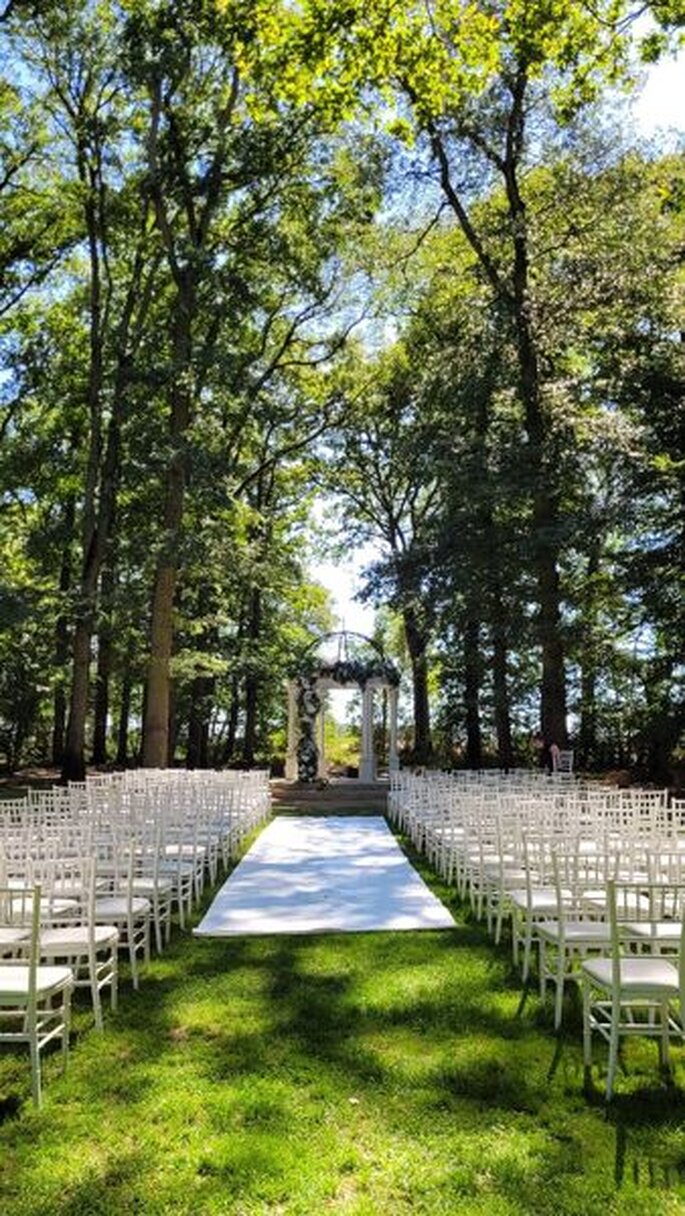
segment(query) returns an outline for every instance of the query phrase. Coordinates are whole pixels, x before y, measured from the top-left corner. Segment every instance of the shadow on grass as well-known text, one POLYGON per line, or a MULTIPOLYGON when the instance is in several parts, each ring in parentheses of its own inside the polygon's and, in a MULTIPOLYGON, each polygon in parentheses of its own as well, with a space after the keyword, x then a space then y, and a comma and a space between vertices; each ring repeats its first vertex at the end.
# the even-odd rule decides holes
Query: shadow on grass
MULTIPOLYGON (((213 1119, 227 1137, 190 1164, 202 1185, 256 1198, 283 1169, 267 1141, 288 1141, 296 1103, 308 1103, 331 1120, 350 1094, 360 1094, 387 1136, 410 1137, 415 1149, 442 1118, 450 1136, 466 1125, 479 1135, 483 1128, 503 1127, 501 1158, 491 1166, 499 1193, 525 1211, 552 1212, 559 1179, 583 1175, 586 1147, 602 1137, 605 1167, 609 1169, 607 1151, 614 1151, 614 1185, 619 1188, 636 1177, 640 1186, 670 1187, 681 1185, 685 1156, 676 1133, 685 1112, 681 1089, 634 1091, 606 1107, 602 1089, 582 1087, 582 1054, 577 1034, 551 1035, 548 1012, 540 1015, 531 991, 516 1015, 517 982, 505 946, 495 949, 483 929, 460 911, 449 893, 459 921, 456 931, 202 940, 176 936, 168 952, 150 966, 137 995, 125 987, 117 1017, 107 1014, 105 1035, 96 1037, 86 1009, 78 1009, 75 1077, 70 1089, 59 1084, 57 1060, 49 1080, 56 1103, 42 1120, 22 1119, 13 1090, 5 1098, 7 1116, 15 1120, 14 1143, 60 1142, 59 1103, 94 1109, 96 1119, 120 1121, 129 1111, 132 1138, 154 1112, 162 1130, 172 1108, 187 1099, 189 1121, 195 1104, 211 1127, 213 1119), (516 1141, 534 1133, 539 1143, 533 1160, 521 1154, 516 1141), (570 1121, 577 1118, 585 1131, 569 1130, 570 1121)), ((144 1182, 160 1163, 126 1152, 91 1179, 75 1183, 51 1211, 63 1215, 145 1209, 140 1198, 144 1182)), ((207 892, 199 917, 215 892, 207 892)))

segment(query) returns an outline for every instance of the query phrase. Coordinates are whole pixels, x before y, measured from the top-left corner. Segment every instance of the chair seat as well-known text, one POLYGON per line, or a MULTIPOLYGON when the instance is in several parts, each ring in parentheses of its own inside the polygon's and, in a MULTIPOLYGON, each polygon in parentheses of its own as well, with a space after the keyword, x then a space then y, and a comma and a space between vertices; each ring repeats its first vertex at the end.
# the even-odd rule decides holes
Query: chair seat
MULTIPOLYGON (((72 926, 41 931, 39 948, 41 955, 51 954, 56 957, 63 953, 86 953, 89 947, 89 929, 85 926, 72 926)), ((105 925, 96 925, 93 929, 93 937, 96 948, 116 945, 118 940, 118 932, 116 927, 105 925)))
MULTIPOLYGON (((28 998, 30 969, 28 964, 17 963, 7 966, 3 965, 0 969, 0 1005, 11 1003, 17 999, 23 1000, 28 998)), ((73 987, 74 979, 71 968, 62 966, 38 966, 37 971, 37 995, 39 1000, 63 989, 73 987)))
POLYGON ((0 926, 0 950, 7 948, 13 947, 19 944, 30 940, 30 932, 25 929, 0 926))
POLYGON ((622 926, 622 933, 626 938, 646 943, 651 941, 661 946, 669 944, 675 947, 679 945, 681 933, 680 923, 673 921, 666 921, 654 922, 645 921, 641 922, 627 923, 622 926))
MULTIPOLYGON (((558 906, 557 893, 554 888, 533 888, 529 895, 526 889, 512 890, 509 897, 512 905, 524 911, 531 910, 538 913, 547 911, 551 913, 556 911, 558 906)), ((572 898, 571 891, 563 890, 561 894, 564 901, 570 902, 572 898)))
MULTIPOLYGON (((605 913, 607 906, 606 890, 585 890, 582 895, 583 903, 594 911, 605 913)), ((650 908, 649 899, 645 895, 634 893, 623 905, 624 914, 634 911, 636 915, 648 914, 650 908)))
POLYGON ((563 938, 567 944, 573 945, 582 943, 603 944, 609 945, 611 938, 608 922, 584 920, 586 921, 565 921, 563 925, 558 921, 540 921, 536 927, 538 936, 552 943, 558 943, 563 938))
MULTIPOLYGON (((126 897, 111 896, 96 899, 95 906, 96 917, 98 921, 119 920, 128 916, 129 910, 129 902, 126 897)), ((151 909, 149 900, 142 897, 133 897, 130 902, 130 910, 133 916, 141 916, 149 914, 151 909)))
POLYGON ((195 871, 195 866, 194 862, 184 857, 178 856, 175 860, 167 859, 161 859, 159 866, 159 872, 164 873, 177 874, 181 872, 189 875, 193 875, 195 871))
POLYGON ((173 890, 173 883, 172 879, 161 876, 148 875, 150 876, 140 875, 133 878, 132 883, 132 889, 140 896, 153 896, 157 894, 170 894, 173 890))
POLYGON ((522 867, 505 867, 495 875, 492 876, 496 878, 501 877, 504 881, 505 885, 510 884, 513 886, 520 887, 521 882, 525 882, 526 876, 526 872, 522 867))
MULTIPOLYGON (((502 868, 513 867, 516 861, 514 856, 505 855, 501 856, 497 855, 486 855, 480 867, 481 873, 497 877, 500 873, 502 868)), ((520 872, 525 879, 525 871, 518 865, 515 872, 520 872)), ((480 859, 476 856, 473 860, 477 862, 480 859)))
MULTIPOLYGON (((666 960, 659 957, 642 956, 635 958, 621 958, 620 963, 619 984, 622 995, 632 994, 636 997, 658 996, 665 998, 679 995, 679 978, 677 968, 666 960)), ((611 991, 613 985, 613 968, 611 959, 600 958, 582 963, 583 971, 599 986, 611 991)))

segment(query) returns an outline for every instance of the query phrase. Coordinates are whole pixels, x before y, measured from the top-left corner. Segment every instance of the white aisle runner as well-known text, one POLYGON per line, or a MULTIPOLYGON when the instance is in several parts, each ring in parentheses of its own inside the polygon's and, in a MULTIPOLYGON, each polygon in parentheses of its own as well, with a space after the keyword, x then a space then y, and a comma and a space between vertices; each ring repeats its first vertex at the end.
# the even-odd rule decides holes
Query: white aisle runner
POLYGON ((272 820, 221 888, 194 934, 199 936, 217 936, 453 928, 455 922, 407 860, 382 817, 284 817, 272 820))

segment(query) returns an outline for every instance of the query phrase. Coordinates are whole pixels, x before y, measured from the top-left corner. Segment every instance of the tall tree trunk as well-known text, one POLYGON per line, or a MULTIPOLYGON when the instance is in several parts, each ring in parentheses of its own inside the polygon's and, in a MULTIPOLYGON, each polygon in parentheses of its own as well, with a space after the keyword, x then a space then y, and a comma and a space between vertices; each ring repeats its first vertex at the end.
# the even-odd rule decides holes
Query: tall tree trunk
POLYGON ((211 700, 215 687, 215 680, 213 676, 195 676, 191 685, 191 696, 188 729, 188 740, 185 765, 189 768, 206 768, 208 763, 209 726, 211 700))
POLYGON ((62 774, 64 779, 82 780, 85 775, 85 737, 90 676, 91 644, 96 606, 96 594, 102 551, 97 535, 97 490, 102 450, 102 394, 104 369, 103 334, 102 243, 104 227, 104 218, 100 208, 101 197, 98 160, 93 161, 86 146, 79 142, 78 151, 79 178, 86 191, 84 211, 88 241, 90 277, 89 322, 89 361, 87 395, 89 422, 88 455, 84 490, 82 532, 82 565, 79 585, 78 604, 73 636, 71 689, 62 774))
POLYGON ((146 711, 143 732, 143 763, 145 767, 165 767, 169 753, 170 680, 169 666, 173 647, 173 615, 187 474, 187 461, 184 451, 184 441, 190 423, 192 399, 192 334, 195 300, 192 272, 190 268, 183 275, 180 270, 172 314, 174 318, 172 336, 173 379, 170 391, 170 431, 174 454, 168 466, 163 524, 164 539, 158 559, 152 600, 150 654, 147 682, 146 711))
POLYGON ((199 746, 199 766, 202 770, 210 767, 209 759, 210 743, 210 702, 215 690, 215 681, 214 677, 206 677, 204 704, 204 710, 200 727, 199 746))
POLYGON ((176 699, 176 687, 174 681, 169 681, 167 741, 167 752, 163 767, 173 767, 175 762, 176 749, 178 738, 178 732, 179 726, 176 699))
MULTIPOLYGON (((141 728, 136 755, 136 763, 138 766, 142 766, 143 760, 143 750, 144 740, 143 731, 141 728)), ((146 715, 147 683, 144 683, 142 693, 141 720, 144 723, 146 715)))
POLYGON ((120 440, 119 407, 113 407, 108 428, 107 446, 103 465, 96 526, 91 528, 82 569, 79 594, 82 607, 75 623, 72 650, 72 677, 68 726, 63 773, 64 778, 81 780, 85 771, 84 750, 89 688, 92 638, 94 630, 97 589, 107 543, 111 534, 117 489, 120 440))
POLYGON ((480 769, 482 765, 482 739, 480 721, 480 702, 482 667, 480 652, 480 623, 476 616, 469 614, 464 627, 464 658, 465 680, 464 684, 466 716, 466 762, 469 769, 480 769))
MULTIPOLYGON (((545 739, 563 748, 568 744, 566 713, 566 681, 564 665, 564 648, 561 634, 560 583, 556 550, 553 544, 540 538, 535 563, 539 604, 538 629, 542 652, 541 729, 545 739)), ((534 503, 534 522, 539 538, 545 533, 554 533, 558 523, 558 516, 547 495, 541 493, 539 502, 534 503)))
POLYGON ((524 152, 528 78, 524 52, 505 82, 510 94, 502 152, 495 137, 490 145, 486 134, 466 135, 475 150, 485 153, 502 175, 508 206, 507 230, 512 242, 512 276, 501 269, 478 232, 464 199, 453 182, 448 149, 435 122, 428 124, 433 152, 439 166, 441 187, 499 302, 511 318, 517 356, 519 385, 527 437, 531 479, 533 566, 536 579, 538 609, 537 622, 542 668, 541 691, 541 728, 546 739, 564 747, 567 743, 566 710, 566 684, 561 623, 558 548, 559 503, 555 488, 557 472, 549 453, 550 431, 542 403, 539 357, 530 284, 529 231, 525 201, 520 191, 519 172, 524 152))
POLYGON ((563 644, 561 635, 560 586, 558 564, 558 533, 559 519, 558 496, 555 487, 558 475, 549 457, 549 427, 542 404, 539 356, 533 318, 533 306, 530 290, 529 236, 525 202, 520 191, 518 168, 523 148, 525 117, 525 98, 528 81, 525 66, 520 66, 512 87, 512 105, 508 131, 504 173, 513 244, 512 307, 525 426, 529 442, 532 479, 533 550, 538 602, 538 633, 542 656, 541 704, 541 729, 545 739, 562 747, 567 746, 566 705, 566 687, 563 644))
POLYGON ((140 308, 134 345, 140 341, 143 320, 150 300, 153 278, 152 274, 139 302, 138 290, 143 270, 143 256, 138 254, 117 336, 118 355, 114 378, 112 407, 108 424, 104 456, 100 471, 97 510, 93 501, 84 528, 84 556, 79 593, 82 610, 76 622, 73 643, 72 681, 68 733, 63 775, 77 779, 85 770, 84 760, 85 730, 88 701, 91 643, 95 620, 97 588, 107 547, 113 532, 119 476, 122 423, 125 415, 132 363, 131 332, 134 310, 140 308))
POLYGON ((243 744, 243 760, 246 765, 252 766, 255 761, 258 727, 258 701, 259 683, 258 678, 253 674, 246 676, 244 699, 245 718, 245 726, 243 744))
POLYGON ((234 758, 235 754, 240 708, 240 680, 238 675, 234 673, 231 677, 231 696, 225 741, 222 753, 222 763, 227 764, 234 758))
POLYGON ((60 675, 54 694, 53 722, 51 752, 53 765, 59 768, 62 764, 64 757, 65 735, 67 716, 67 700, 65 682, 65 669, 69 658, 70 646, 69 614, 67 609, 66 598, 71 588, 73 571, 72 546, 75 521, 75 501, 72 495, 66 502, 64 508, 64 542, 60 567, 59 588, 61 607, 55 626, 55 641, 54 658, 55 666, 60 675))
POLYGON ((117 730, 117 740, 116 763, 118 767, 126 767, 128 763, 129 728, 133 685, 130 669, 126 662, 122 676, 119 714, 117 730))
MULTIPOLYGON (((258 716, 260 681, 258 674, 250 668, 245 680, 245 722, 243 752, 243 759, 246 765, 254 765, 258 736, 258 716)), ((250 657, 256 659, 262 626, 262 600, 260 588, 252 587, 249 594, 249 606, 247 626, 247 635, 250 657)))
POLYGON ((596 630, 597 628, 595 599, 596 595, 595 582, 600 566, 600 542, 596 536, 592 541, 584 580, 587 598, 586 609, 583 615, 583 635, 580 653, 580 713, 579 736, 579 763, 582 768, 589 768, 597 759, 597 716, 596 693, 598 673, 597 668, 596 630))
POLYGON ((107 626, 100 631, 98 642, 98 657, 95 683, 92 764, 103 765, 107 763, 107 742, 109 707, 109 693, 113 654, 113 648, 111 630, 107 626))
POLYGON ((102 566, 113 528, 119 477, 121 430, 125 416, 134 354, 142 339, 144 324, 153 295, 158 259, 149 260, 148 199, 143 197, 140 234, 124 302, 115 337, 116 360, 112 388, 112 401, 103 457, 102 452, 102 397, 104 370, 104 335, 108 305, 102 301, 101 264, 106 268, 107 262, 104 246, 106 229, 105 187, 102 178, 102 165, 98 158, 86 212, 91 262, 91 314, 90 359, 88 396, 91 421, 90 447, 84 499, 83 557, 79 591, 80 608, 74 628, 71 691, 63 773, 64 778, 81 779, 85 772, 84 749, 90 673, 91 643, 95 624, 97 592, 102 566), (145 282, 145 270, 149 266, 149 273, 145 282))
POLYGON ((166 90, 160 73, 150 81, 150 125, 148 131, 148 177, 158 228, 176 292, 171 305, 172 379, 169 388, 169 427, 174 454, 167 470, 163 524, 164 540, 158 558, 152 599, 149 666, 147 677, 142 756, 145 767, 163 767, 169 755, 170 663, 173 647, 173 615, 187 474, 186 440, 196 388, 195 378, 210 368, 211 356, 221 325, 220 308, 195 363, 194 336, 198 282, 208 261, 205 256, 213 220, 221 206, 225 182, 223 171, 229 152, 227 134, 241 86, 238 70, 233 68, 221 108, 215 114, 215 142, 209 165, 204 167, 202 192, 198 191, 194 150, 184 142, 185 120, 178 121, 172 89, 166 90), (166 160, 160 158, 160 132, 165 121, 168 140, 166 160))
POLYGON ((113 638, 111 620, 111 615, 115 581, 113 568, 111 564, 104 567, 102 579, 102 611, 98 634, 98 656, 95 683, 95 695, 93 721, 93 737, 92 762, 98 766, 107 763, 107 733, 109 710, 109 694, 113 655, 113 638))
POLYGON ((506 771, 513 766, 513 755, 508 674, 508 652, 505 608, 500 587, 496 584, 493 591, 492 658, 492 665, 494 700, 494 711, 499 763, 506 771))
POLYGON ((428 666, 427 657, 428 637, 420 627, 416 613, 412 608, 404 608, 403 613, 403 621, 412 670, 413 695, 414 743, 414 759, 416 764, 427 764, 432 756, 432 744, 430 722, 430 710, 428 690, 428 666))
POLYGON ((186 753, 186 768, 193 769, 200 767, 203 680, 203 676, 195 676, 191 682, 190 695, 190 704, 188 724, 188 733, 186 753))

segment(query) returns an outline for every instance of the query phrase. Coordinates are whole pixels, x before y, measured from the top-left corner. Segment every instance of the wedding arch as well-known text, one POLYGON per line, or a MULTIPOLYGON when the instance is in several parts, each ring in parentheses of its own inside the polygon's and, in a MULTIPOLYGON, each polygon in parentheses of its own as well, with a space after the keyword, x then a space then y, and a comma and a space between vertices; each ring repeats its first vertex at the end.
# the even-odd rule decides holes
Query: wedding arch
POLYGON ((359 782, 376 781, 376 764, 373 735, 374 699, 377 692, 387 691, 388 735, 388 772, 399 769, 397 721, 400 674, 395 664, 386 658, 381 647, 365 635, 343 629, 324 634, 313 643, 299 673, 288 681, 288 731, 285 775, 287 779, 308 782, 324 779, 327 771, 325 749, 325 693, 332 689, 346 689, 358 687, 362 693, 362 719, 359 782), (338 649, 335 658, 319 654, 323 646, 332 644, 338 649))

